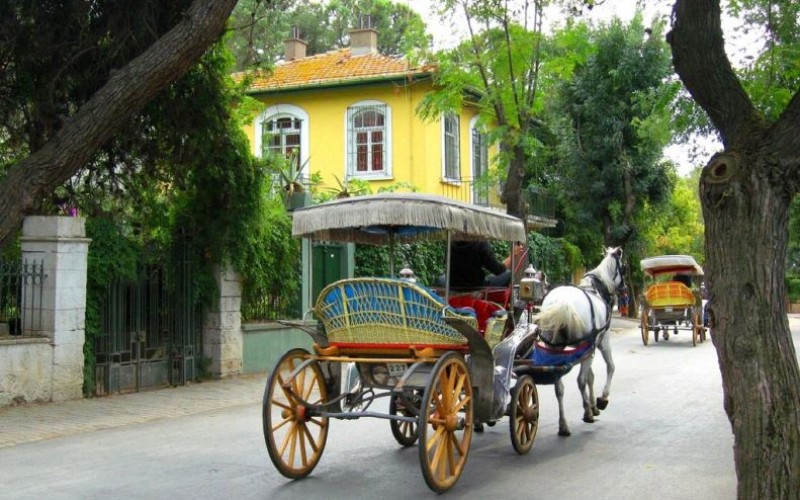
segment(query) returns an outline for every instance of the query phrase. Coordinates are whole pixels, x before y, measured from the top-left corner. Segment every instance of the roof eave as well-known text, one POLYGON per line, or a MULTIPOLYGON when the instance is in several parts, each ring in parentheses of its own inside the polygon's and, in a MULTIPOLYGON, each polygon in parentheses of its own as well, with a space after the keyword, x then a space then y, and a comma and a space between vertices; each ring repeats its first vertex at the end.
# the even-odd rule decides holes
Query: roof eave
POLYGON ((418 82, 430 78, 433 72, 415 72, 411 73, 405 72, 388 75, 372 76, 321 81, 317 82, 292 85, 261 89, 249 89, 245 92, 250 96, 308 90, 314 90, 366 85, 385 82, 402 81, 418 82))

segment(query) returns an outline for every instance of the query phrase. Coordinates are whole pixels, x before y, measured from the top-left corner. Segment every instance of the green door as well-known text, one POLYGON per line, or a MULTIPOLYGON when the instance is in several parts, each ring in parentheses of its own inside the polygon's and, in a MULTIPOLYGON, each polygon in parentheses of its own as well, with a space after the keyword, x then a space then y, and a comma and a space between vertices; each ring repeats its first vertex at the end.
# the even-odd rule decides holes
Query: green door
POLYGON ((312 296, 315 301, 322 289, 329 284, 343 278, 343 266, 342 266, 344 247, 341 245, 333 244, 314 243, 313 248, 312 289, 312 296))

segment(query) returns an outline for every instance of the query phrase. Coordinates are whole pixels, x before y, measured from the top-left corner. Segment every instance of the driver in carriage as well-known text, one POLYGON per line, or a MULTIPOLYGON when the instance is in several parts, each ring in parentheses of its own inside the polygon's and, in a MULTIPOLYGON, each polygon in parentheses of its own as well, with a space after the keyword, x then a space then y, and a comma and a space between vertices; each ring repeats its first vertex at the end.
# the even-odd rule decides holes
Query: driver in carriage
POLYGON ((671 281, 680 282, 688 288, 692 288, 692 277, 686 274, 677 273, 672 277, 671 281))
MULTIPOLYGON (((487 241, 456 241, 451 244, 450 285, 455 289, 473 289, 485 287, 506 287, 512 282, 512 255, 507 256, 501 264, 494 255, 487 241)), ((513 247, 514 262, 516 271, 522 271, 527 267, 523 264, 527 256, 527 249, 523 243, 516 242, 513 247)), ((440 279, 440 284, 444 284, 444 275, 440 279)), ((519 273, 515 272, 514 277, 519 273)))

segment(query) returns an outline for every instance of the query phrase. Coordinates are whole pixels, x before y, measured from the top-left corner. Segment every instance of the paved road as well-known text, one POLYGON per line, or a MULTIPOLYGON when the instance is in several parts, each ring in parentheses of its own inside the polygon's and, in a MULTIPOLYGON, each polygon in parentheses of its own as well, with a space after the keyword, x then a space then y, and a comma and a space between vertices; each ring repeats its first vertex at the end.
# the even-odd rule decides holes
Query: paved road
MULTIPOLYGON (((0 496, 11 498, 226 498, 382 498, 434 497, 422 480, 416 448, 402 449, 393 441, 384 420, 333 421, 325 454, 312 475, 303 481, 290 482, 277 473, 267 457, 261 432, 260 404, 264 375, 198 384, 187 387, 112 397, 0 409, 0 496)), ((550 386, 539 387, 542 409, 539 433, 531 453, 520 457, 511 448, 506 420, 474 438, 464 475, 448 496, 456 498, 522 497, 548 499, 719 499, 736 498, 730 427, 722 409, 722 394, 715 353, 710 341, 694 348, 686 331, 669 341, 644 348, 634 323, 615 319, 612 342, 617 368, 609 407, 595 424, 584 424, 574 373, 568 375, 566 405, 573 436, 558 438, 556 401, 550 386)), ((595 367, 602 372, 602 360, 595 367)))

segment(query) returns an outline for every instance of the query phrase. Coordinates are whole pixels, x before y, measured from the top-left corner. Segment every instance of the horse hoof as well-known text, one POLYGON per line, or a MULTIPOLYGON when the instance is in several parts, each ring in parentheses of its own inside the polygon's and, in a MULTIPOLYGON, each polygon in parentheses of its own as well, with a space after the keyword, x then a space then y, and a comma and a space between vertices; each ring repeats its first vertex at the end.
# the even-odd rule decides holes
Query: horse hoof
POLYGON ((593 415, 595 416, 599 416, 601 412, 600 411, 600 410, 596 408, 592 410, 593 415))
POLYGON ((571 432, 568 430, 559 429, 558 435, 563 437, 567 437, 571 436, 571 432))
POLYGON ((596 403, 597 407, 601 410, 605 410, 609 403, 608 399, 598 398, 597 397, 596 403))
POLYGON ((583 419, 584 422, 589 423, 595 423, 595 420, 593 416, 584 416, 583 419))
POLYGON ((483 433, 484 431, 484 427, 482 423, 475 423, 474 426, 474 431, 477 433, 483 433))

